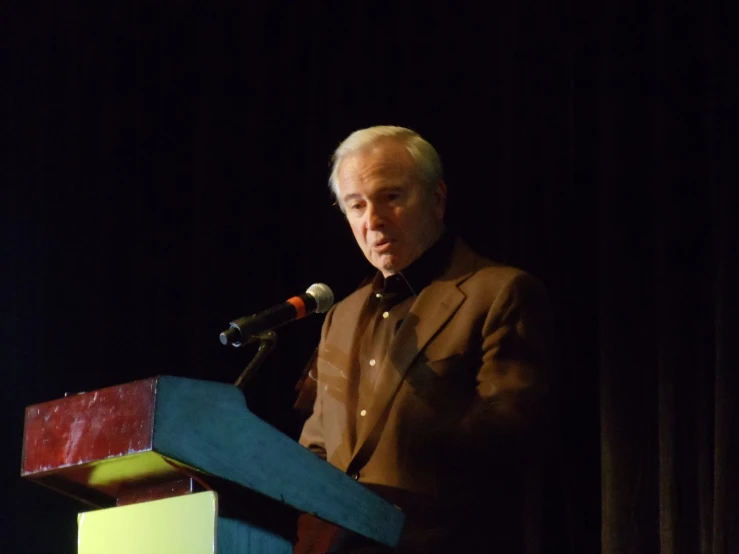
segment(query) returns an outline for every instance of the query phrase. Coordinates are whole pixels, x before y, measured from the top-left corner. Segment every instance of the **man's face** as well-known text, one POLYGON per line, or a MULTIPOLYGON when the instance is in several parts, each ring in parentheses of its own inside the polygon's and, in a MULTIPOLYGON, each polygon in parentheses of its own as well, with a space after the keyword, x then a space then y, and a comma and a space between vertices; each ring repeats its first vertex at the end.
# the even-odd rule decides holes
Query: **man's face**
POLYGON ((404 144, 390 139, 382 139, 367 147, 343 158, 337 170, 339 197, 356 240, 369 262, 386 276, 403 270, 423 253, 442 233, 446 195, 446 186, 441 180, 431 194, 425 191, 415 170, 413 161, 404 144))

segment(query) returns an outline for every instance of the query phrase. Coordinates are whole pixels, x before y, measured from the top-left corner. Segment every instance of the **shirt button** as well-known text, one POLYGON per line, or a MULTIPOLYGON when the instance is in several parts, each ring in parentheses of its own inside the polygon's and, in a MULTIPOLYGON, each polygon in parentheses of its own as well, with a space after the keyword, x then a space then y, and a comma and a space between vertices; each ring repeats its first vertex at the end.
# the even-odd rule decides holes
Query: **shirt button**
POLYGON ((362 417, 366 416, 366 410, 362 409, 364 410, 361 410, 360 414, 362 417))
POLYGON ((389 316, 390 315, 387 311, 383 313, 382 316, 385 319, 387 319, 389 316))
POLYGON ((375 295, 377 299, 382 298, 382 294, 381 293, 376 293, 375 295))
POLYGON ((368 361, 370 366, 375 366, 376 364, 376 360, 372 359, 368 361))

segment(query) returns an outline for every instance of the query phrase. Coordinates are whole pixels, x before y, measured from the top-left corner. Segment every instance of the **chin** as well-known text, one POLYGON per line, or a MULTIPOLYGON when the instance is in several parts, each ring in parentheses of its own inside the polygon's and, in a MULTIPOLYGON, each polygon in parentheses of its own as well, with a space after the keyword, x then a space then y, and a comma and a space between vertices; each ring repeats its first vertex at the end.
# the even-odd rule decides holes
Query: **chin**
POLYGON ((381 258, 380 260, 376 260, 373 264, 379 271, 393 273, 397 272, 397 260, 391 259, 390 260, 381 258))

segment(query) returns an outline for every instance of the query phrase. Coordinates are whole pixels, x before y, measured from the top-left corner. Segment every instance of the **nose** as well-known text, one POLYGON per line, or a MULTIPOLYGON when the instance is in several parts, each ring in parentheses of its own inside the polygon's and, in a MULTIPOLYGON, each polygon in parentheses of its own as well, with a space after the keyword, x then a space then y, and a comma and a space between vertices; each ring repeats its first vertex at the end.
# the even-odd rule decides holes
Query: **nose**
POLYGON ((365 222, 367 230, 376 230, 380 229, 384 225, 382 216, 378 210, 376 205, 372 203, 368 203, 365 215, 367 216, 365 222))

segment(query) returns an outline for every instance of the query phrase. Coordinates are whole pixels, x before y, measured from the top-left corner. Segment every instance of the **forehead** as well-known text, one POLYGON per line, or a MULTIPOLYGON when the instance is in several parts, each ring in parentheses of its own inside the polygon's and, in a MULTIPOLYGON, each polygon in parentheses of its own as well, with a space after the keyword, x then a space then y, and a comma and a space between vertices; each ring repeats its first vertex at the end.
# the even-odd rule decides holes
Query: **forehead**
POLYGON ((412 183, 417 180, 415 164, 404 143, 393 140, 382 140, 371 144, 357 151, 347 155, 342 159, 337 172, 339 188, 345 193, 366 187, 378 187, 384 185, 393 185, 398 186, 412 183))

